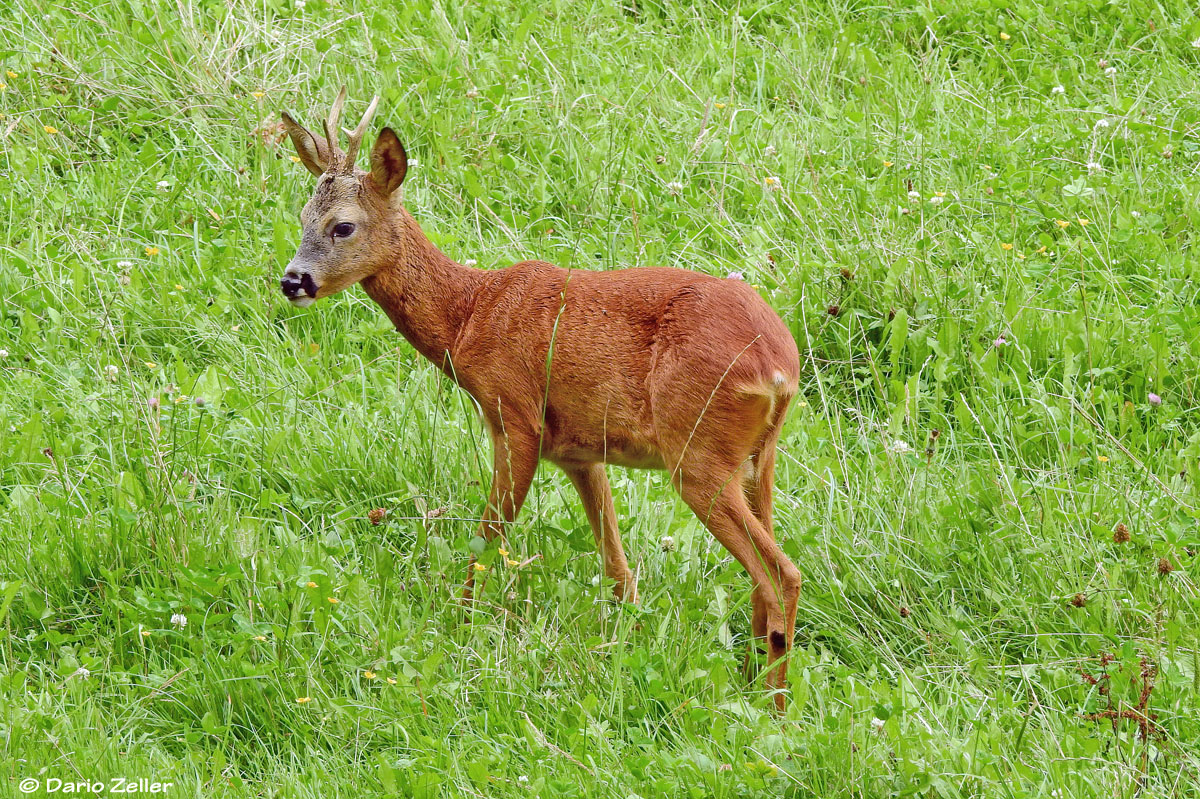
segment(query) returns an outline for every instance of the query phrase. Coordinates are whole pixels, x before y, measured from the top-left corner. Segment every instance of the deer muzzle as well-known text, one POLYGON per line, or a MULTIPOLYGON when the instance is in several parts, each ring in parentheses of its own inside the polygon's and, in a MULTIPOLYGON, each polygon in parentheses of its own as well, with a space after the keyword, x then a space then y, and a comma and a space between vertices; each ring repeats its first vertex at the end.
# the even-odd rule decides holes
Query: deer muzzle
POLYGON ((318 288, 309 272, 300 273, 296 270, 288 268, 280 282, 281 291, 289 301, 298 306, 305 306, 310 304, 315 300, 318 288))

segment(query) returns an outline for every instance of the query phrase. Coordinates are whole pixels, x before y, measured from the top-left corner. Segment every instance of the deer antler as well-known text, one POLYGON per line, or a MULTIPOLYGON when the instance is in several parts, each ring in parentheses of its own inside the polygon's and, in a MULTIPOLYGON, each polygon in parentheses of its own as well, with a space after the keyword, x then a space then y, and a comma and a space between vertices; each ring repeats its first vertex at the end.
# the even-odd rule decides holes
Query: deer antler
POLYGON ((375 113, 380 98, 376 94, 372 100, 358 125, 349 135, 348 144, 343 163, 347 171, 353 171, 356 157, 365 131, 375 113))
POLYGON ((347 95, 347 88, 343 86, 333 104, 328 117, 324 123, 325 137, 329 149, 331 162, 329 168, 330 172, 349 174, 354 172, 355 161, 364 133, 375 113, 380 97, 375 95, 358 125, 349 135, 347 151, 341 151, 338 143, 339 123, 347 95))

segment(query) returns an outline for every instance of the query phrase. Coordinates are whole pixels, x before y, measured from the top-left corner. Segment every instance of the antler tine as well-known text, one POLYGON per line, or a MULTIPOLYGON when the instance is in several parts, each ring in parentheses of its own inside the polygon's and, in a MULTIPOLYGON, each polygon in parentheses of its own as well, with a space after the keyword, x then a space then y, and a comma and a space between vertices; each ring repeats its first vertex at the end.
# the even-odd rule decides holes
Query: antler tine
POLYGON ((366 129, 374 115, 380 98, 376 94, 372 100, 358 125, 350 134, 344 162, 344 168, 349 171, 353 171, 356 156, 366 129))
POLYGON ((331 108, 329 115, 324 124, 326 139, 330 149, 331 158, 337 159, 342 153, 338 145, 338 127, 342 109, 347 95, 347 87, 343 85, 331 108))

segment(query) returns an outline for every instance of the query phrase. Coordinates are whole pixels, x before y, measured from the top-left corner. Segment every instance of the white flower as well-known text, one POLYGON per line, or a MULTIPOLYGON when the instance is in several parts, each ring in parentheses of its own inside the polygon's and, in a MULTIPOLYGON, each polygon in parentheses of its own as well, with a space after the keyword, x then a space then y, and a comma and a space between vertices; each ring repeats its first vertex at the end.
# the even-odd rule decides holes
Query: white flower
POLYGON ((763 180, 764 188, 768 191, 774 191, 781 188, 781 183, 780 178, 773 176, 768 176, 763 180))
POLYGON ((900 455, 905 454, 912 451, 912 447, 905 441, 900 439, 895 439, 890 446, 889 449, 892 453, 900 455))
POLYGON ((519 775, 517 778, 517 783, 524 784, 529 782, 529 777, 526 775, 519 775))
POLYGON ((944 198, 940 196, 935 196, 930 198, 929 202, 934 205, 938 205, 944 202, 944 198))
POLYGON ((876 733, 882 733, 884 729, 886 722, 882 719, 875 717, 873 717, 871 721, 871 725, 876 733))
POLYGON ((1086 165, 1089 174, 1094 174, 1098 173, 1102 171, 1102 167, 1100 163, 1093 161, 1089 161, 1086 165))
POLYGON ((156 187, 158 190, 163 191, 167 190, 171 188, 171 183, 166 180, 161 180, 157 182, 156 187))
POLYGON ((1135 211, 1131 211, 1131 216, 1135 218, 1140 218, 1142 214, 1138 211, 1134 210, 1135 211))
POLYGON ((902 206, 898 208, 900 215, 907 215, 911 214, 911 210, 907 207, 902 206))
POLYGON ((915 203, 919 202, 921 198, 920 192, 912 190, 907 193, 910 202, 915 203))
POLYGON ((775 156, 777 152, 776 148, 772 145, 768 145, 763 152, 764 157, 768 157, 769 158, 775 156))
POLYGON ((306 4, 305 0, 295 0, 294 6, 298 10, 302 10, 305 8, 306 4))
POLYGON ((473 87, 466 92, 466 97, 470 99, 474 99, 479 97, 480 93, 477 88, 473 87))
POLYGON ((674 538, 669 535, 661 537, 660 544, 660 549, 664 552, 673 552, 676 548, 676 544, 674 538))
POLYGON ((1107 118, 1100 118, 1095 124, 1095 128, 1105 128, 1109 127, 1110 123, 1107 118))
POLYGON ((70 676, 85 680, 89 678, 91 673, 90 670, 83 666, 81 666, 70 676))
POLYGON ((466 259, 464 262, 464 266, 471 267, 475 267, 478 263, 476 259, 466 259))
POLYGON ((727 279, 739 281, 743 281, 745 279, 743 273, 739 271, 732 271, 727 274, 727 279))
POLYGON ((104 367, 105 378, 110 381, 115 381, 119 374, 119 367, 113 364, 109 364, 104 367))
POLYGON ((0 349, 0 359, 2 359, 7 358, 9 354, 7 350, 5 349, 0 349))
POLYGON ((592 578, 592 586, 597 587, 601 585, 601 578, 599 573, 592 578))
POLYGON ((180 629, 186 628, 187 623, 187 618, 184 614, 176 613, 171 616, 170 623, 180 629))
POLYGON ((406 164, 406 168, 415 168, 419 165, 418 159, 412 158, 408 158, 406 164))
POLYGON ((1117 71, 1116 67, 1110 66, 1104 70, 1104 74, 1109 77, 1112 77, 1116 75, 1117 71))
POLYGON ((127 260, 122 260, 117 262, 116 266, 120 269, 127 269, 132 268, 134 262, 127 260))
POLYGON ((1200 49, 1200 37, 1192 41, 1191 44, 1192 48, 1200 49))
POLYGON ((678 196, 683 190, 683 184, 678 181, 673 181, 666 184, 666 188, 672 196, 678 196))
POLYGON ((1061 85, 1055 85, 1051 90, 1052 95, 1060 95, 1065 94, 1065 87, 1061 85))

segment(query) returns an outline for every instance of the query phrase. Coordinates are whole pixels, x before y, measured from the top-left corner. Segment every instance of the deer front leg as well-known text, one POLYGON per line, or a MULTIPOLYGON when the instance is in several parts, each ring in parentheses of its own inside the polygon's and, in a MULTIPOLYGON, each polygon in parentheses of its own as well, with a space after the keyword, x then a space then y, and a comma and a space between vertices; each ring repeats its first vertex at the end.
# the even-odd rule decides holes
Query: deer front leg
MULTIPOLYGON (((508 431, 503 433, 493 433, 493 479, 487 506, 484 510, 476 536, 482 536, 489 542, 503 533, 503 526, 515 520, 531 484, 539 460, 537 440, 533 436, 508 431)), ((463 601, 467 605, 473 600, 476 558, 472 553, 463 592, 463 601)))
POLYGON ((610 486, 602 462, 582 465, 562 465, 563 469, 579 493, 598 548, 601 554, 606 576, 615 581, 614 594, 619 601, 638 602, 636 579, 629 567, 622 545, 610 486))

